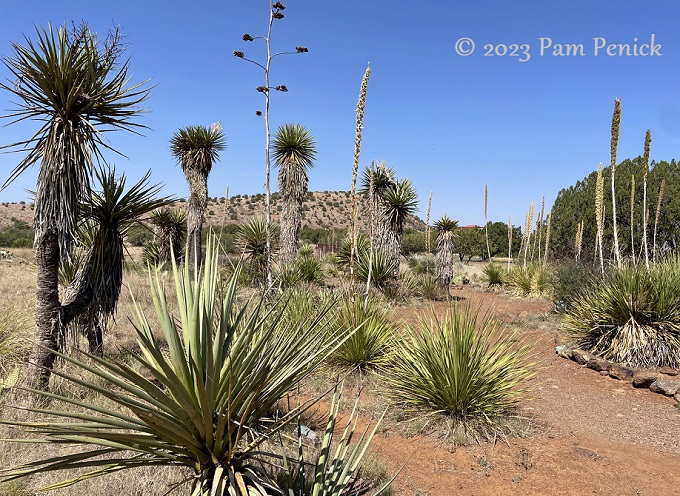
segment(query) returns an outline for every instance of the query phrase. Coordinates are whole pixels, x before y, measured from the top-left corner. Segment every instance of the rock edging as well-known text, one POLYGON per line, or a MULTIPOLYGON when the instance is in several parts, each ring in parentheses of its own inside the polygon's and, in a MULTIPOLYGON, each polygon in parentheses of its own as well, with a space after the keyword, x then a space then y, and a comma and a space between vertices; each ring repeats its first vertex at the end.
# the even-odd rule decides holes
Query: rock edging
POLYGON ((572 360, 581 365, 594 370, 615 379, 630 382, 634 388, 646 388, 655 393, 662 394, 669 397, 673 397, 680 407, 680 372, 670 367, 662 367, 657 370, 639 369, 634 369, 606 360, 581 349, 560 345, 555 348, 556 354, 561 357, 572 360))

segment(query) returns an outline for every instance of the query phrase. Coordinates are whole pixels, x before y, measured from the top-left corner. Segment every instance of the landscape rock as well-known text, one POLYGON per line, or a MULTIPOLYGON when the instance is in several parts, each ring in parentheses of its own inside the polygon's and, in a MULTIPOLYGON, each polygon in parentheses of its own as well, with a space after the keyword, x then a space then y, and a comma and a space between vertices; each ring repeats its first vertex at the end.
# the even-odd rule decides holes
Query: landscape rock
POLYGON ((578 348, 574 348, 572 351, 573 360, 582 365, 588 364, 587 362, 596 357, 590 353, 586 351, 582 350, 578 348))
POLYGON ((658 371, 663 374, 670 376, 677 376, 678 374, 678 370, 672 368, 667 366, 663 366, 665 367, 661 367, 658 371))
POLYGON ((679 391, 675 394, 674 398, 679 404, 680 402, 680 391, 679 391))
POLYGON ((555 350, 557 355, 563 358, 569 359, 573 359, 573 353, 572 349, 565 345, 559 345, 561 346, 556 346, 555 350))
POLYGON ((659 379, 654 382, 650 387, 650 391, 672 397, 680 391, 680 382, 671 380, 667 380, 659 379))
POLYGON ((609 371, 612 364, 608 361, 604 359, 597 357, 589 359, 586 365, 589 368, 598 371, 609 371))
POLYGON ((611 369, 610 367, 609 373, 610 377, 620 380, 630 380, 632 377, 634 372, 632 369, 616 364, 611 364, 611 369))
POLYGON ((648 388, 656 381, 658 377, 658 373, 645 370, 636 370, 633 374, 633 378, 632 383, 633 387, 640 388, 648 388))

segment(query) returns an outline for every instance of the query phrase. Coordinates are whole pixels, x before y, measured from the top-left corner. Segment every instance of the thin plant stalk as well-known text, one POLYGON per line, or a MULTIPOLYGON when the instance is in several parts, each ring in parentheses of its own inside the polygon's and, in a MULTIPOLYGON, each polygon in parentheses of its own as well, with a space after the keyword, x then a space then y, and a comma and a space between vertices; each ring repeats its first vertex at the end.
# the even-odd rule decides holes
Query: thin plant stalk
POLYGON ((426 250, 429 255, 431 252, 431 242, 430 235, 431 237, 430 215, 431 211, 432 197, 433 193, 430 191, 427 210, 426 221, 426 250))
POLYGON ((364 111, 368 82, 370 74, 370 63, 363 76, 357 105, 356 114, 355 145, 354 150, 351 189, 351 212, 350 227, 351 247, 349 264, 350 270, 350 281, 352 300, 354 302, 354 285, 355 273, 354 269, 356 253, 357 236, 356 221, 357 214, 356 201, 356 184, 358 172, 362 135, 362 126, 364 111))
POLYGON ((611 159, 610 163, 611 171, 612 210, 614 245, 615 258, 619 269, 622 265, 619 246, 616 211, 615 188, 616 157, 619 134, 620 120, 621 109, 620 111, 620 100, 617 98, 615 102, 611 128, 611 140, 610 149, 611 159))
POLYGON ((488 203, 488 185, 485 185, 484 208, 485 230, 486 245, 488 257, 489 261, 491 261, 491 256, 489 244, 488 227, 487 211, 488 203))
POLYGON ((602 172, 602 164, 600 163, 597 175, 596 183, 595 202, 595 211, 597 227, 596 244, 596 254, 599 250, 599 255, 602 274, 604 275, 603 242, 603 235, 604 213, 605 206, 604 205, 604 195, 603 191, 604 187, 604 182, 602 172))
POLYGON ((635 253, 634 228, 634 209, 635 187, 635 177, 633 174, 631 177, 631 183, 630 206, 630 225, 631 245, 630 249, 632 258, 635 263, 635 253))
POLYGON ((645 138, 643 160, 644 165, 643 188, 643 208, 642 212, 643 222, 643 239, 646 268, 649 270, 648 240, 647 225, 647 181, 649 170, 649 156, 651 140, 651 131, 647 129, 645 138))
POLYGON ((551 221, 552 212, 548 213, 546 229, 545 246, 545 251, 543 259, 543 264, 547 263, 549 246, 550 239, 551 221))
POLYGON ((661 210, 661 204, 663 199, 665 187, 665 180, 663 178, 660 186, 659 195, 657 203, 655 216, 653 238, 653 252, 654 262, 657 258, 657 231, 661 210))
POLYGON ((512 260, 512 243, 513 225, 512 225, 510 216, 509 215, 508 222, 508 261, 507 270, 509 274, 512 260))

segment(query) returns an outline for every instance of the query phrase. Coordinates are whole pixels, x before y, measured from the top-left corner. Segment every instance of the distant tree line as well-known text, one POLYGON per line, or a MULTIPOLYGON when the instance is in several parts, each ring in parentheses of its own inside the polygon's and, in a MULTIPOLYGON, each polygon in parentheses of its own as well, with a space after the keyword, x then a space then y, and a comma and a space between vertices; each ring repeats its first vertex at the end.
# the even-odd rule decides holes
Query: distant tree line
MULTIPOLYGON (((576 235, 582 222, 581 261, 594 260, 595 254, 597 226, 595 212, 595 195, 597 175, 596 169, 583 179, 559 192, 552 210, 551 239, 550 243, 552 256, 556 258, 575 258, 577 250, 576 235)), ((647 180, 647 231, 649 246, 651 251, 656 226, 656 252, 675 250, 680 242, 680 167, 675 160, 652 162, 647 180), (664 191, 659 204, 659 194, 664 181, 664 191)), ((615 186, 619 243, 622 256, 640 258, 644 257, 643 246, 643 184, 644 166, 642 157, 622 161, 617 167, 615 186)), ((611 258, 614 244, 611 216, 611 171, 609 167, 603 169, 605 221, 603 235, 604 259, 611 258)))

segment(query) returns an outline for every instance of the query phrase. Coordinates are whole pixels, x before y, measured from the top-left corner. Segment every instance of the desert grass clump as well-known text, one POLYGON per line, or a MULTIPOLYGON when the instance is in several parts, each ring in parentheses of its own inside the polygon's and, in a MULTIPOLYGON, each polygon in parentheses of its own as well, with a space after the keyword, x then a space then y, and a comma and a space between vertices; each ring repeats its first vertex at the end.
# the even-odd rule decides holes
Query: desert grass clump
POLYGON ((680 261, 677 257, 651 265, 649 272, 642 264, 632 264, 612 269, 600 283, 582 293, 573 303, 565 318, 565 327, 573 336, 578 345, 609 360, 635 367, 655 367, 668 366, 676 368, 680 367, 680 296, 677 290, 680 285, 680 261))
POLYGON ((415 414, 423 415, 442 414, 468 433, 494 434, 504 432, 505 421, 513 414, 526 386, 525 381, 533 375, 530 365, 529 345, 514 332, 505 331, 488 314, 480 316, 479 311, 469 306, 452 306, 444 318, 434 317, 429 321, 422 320, 419 329, 409 329, 404 338, 396 343, 389 366, 381 368, 381 375, 385 383, 385 394, 396 402, 407 405, 407 409, 415 414))

